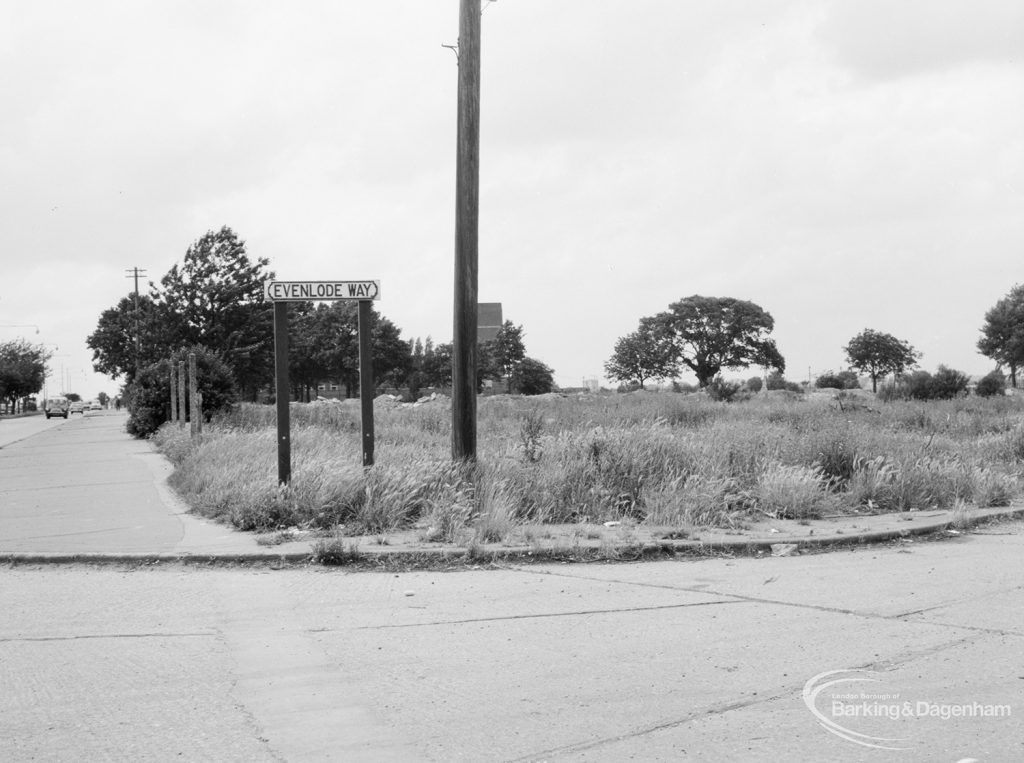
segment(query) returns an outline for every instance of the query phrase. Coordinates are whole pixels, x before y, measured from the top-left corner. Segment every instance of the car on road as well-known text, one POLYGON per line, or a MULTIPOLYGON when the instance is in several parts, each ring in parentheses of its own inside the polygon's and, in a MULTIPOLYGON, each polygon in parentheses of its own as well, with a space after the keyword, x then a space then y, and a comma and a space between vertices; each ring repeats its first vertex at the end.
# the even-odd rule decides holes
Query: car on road
POLYGON ((43 407, 47 420, 53 416, 61 416, 67 420, 70 407, 70 403, 66 397, 60 396, 47 398, 43 407))
POLYGON ((73 401, 70 405, 69 409, 70 413, 84 413, 87 404, 83 401, 73 401))
POLYGON ((99 411, 103 409, 103 408, 99 401, 94 400, 89 403, 88 409, 91 411, 99 411))

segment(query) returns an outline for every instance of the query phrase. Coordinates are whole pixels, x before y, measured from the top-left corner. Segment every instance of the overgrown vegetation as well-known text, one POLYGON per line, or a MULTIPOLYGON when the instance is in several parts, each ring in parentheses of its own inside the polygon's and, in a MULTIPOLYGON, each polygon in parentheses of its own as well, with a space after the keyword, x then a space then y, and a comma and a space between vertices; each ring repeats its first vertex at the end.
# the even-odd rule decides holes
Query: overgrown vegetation
POLYGON ((1024 473, 1024 406, 1018 398, 1004 397, 882 403, 865 398, 769 392, 728 404, 700 395, 638 393, 626 395, 481 399, 479 414, 479 462, 469 468, 450 462, 450 412, 443 404, 379 409, 376 416, 377 464, 366 471, 360 467, 358 408, 344 405, 294 405, 292 416, 293 480, 288 489, 277 486, 273 407, 246 404, 214 419, 199 441, 190 441, 174 427, 162 428, 154 440, 176 467, 170 482, 197 511, 243 529, 264 530, 296 526, 338 530, 346 535, 383 533, 400 528, 418 528, 423 539, 475 543, 500 540, 522 523, 591 523, 617 520, 683 528, 695 526, 735 527, 758 517, 809 519, 824 515, 952 508, 959 502, 976 506, 1004 506, 1022 493, 1024 473))
MULTIPOLYGON (((235 382, 230 369, 217 354, 201 346, 192 346, 180 350, 166 359, 143 368, 125 388, 125 396, 130 408, 130 416, 126 426, 128 433, 138 437, 146 437, 157 431, 160 426, 171 420, 170 381, 171 369, 188 363, 189 354, 195 354, 197 370, 196 388, 202 395, 202 407, 204 415, 208 420, 214 413, 228 411, 237 398, 235 382)), ((184 417, 191 421, 191 398, 186 394, 184 417)))

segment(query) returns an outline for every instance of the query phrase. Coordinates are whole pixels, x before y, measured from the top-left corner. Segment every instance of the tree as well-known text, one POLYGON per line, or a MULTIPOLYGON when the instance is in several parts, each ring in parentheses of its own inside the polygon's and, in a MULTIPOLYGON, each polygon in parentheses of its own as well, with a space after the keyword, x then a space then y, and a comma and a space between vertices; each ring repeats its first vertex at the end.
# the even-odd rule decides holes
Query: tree
POLYGON ((163 277, 158 285, 150 282, 150 295, 139 295, 137 311, 135 296, 129 295, 101 314, 96 330, 86 340, 93 352, 94 370, 116 377, 123 375, 132 380, 138 370, 167 357, 183 346, 201 345, 221 354, 249 400, 255 400, 258 390, 269 385, 273 377, 273 306, 264 298, 263 285, 275 275, 265 269, 269 262, 265 257, 252 262, 245 252, 245 245, 229 227, 222 227, 219 231, 207 233, 188 247, 182 263, 174 265, 163 277))
POLYGON ((891 373, 898 376, 908 369, 914 367, 920 355, 911 345, 889 334, 870 329, 866 329, 850 340, 844 348, 849 365, 856 370, 869 375, 872 381, 872 391, 877 393, 877 379, 891 373))
MULTIPOLYGON (((344 385, 348 398, 359 392, 358 304, 354 302, 338 301, 327 305, 322 303, 297 319, 292 334, 295 338, 294 347, 290 349, 290 367, 302 369, 303 384, 315 384, 330 378, 344 385)), ((371 342, 375 383, 401 384, 409 371, 411 360, 410 345, 401 339, 399 329, 388 319, 371 310, 371 342)))
POLYGON ((509 380, 516 367, 525 357, 525 346, 523 340, 523 327, 514 325, 511 320, 506 320, 497 333, 495 339, 480 343, 478 350, 478 379, 509 380))
POLYGON ((986 313, 984 323, 981 329, 982 335, 977 344, 978 350, 984 355, 1009 368, 1010 383, 1013 388, 1017 386, 1017 370, 1024 362, 1024 286, 1016 285, 1008 294, 986 313))
POLYGON ((554 390, 553 370, 542 362, 525 356, 516 366, 510 377, 510 388, 521 395, 532 395, 545 394, 554 390))
POLYGON ((605 363, 604 368, 608 378, 625 383, 637 382, 642 390, 646 380, 671 378, 678 375, 679 367, 675 357, 673 345, 657 327, 653 319, 647 318, 641 320, 639 328, 632 333, 618 339, 615 344, 611 358, 605 363))
POLYGON ((264 282, 273 279, 274 274, 266 269, 270 261, 264 257, 251 262, 246 252, 245 243, 226 225, 216 232, 210 231, 187 248, 182 265, 175 264, 161 280, 160 287, 152 289, 154 301, 180 320, 177 346, 188 344, 200 345, 220 354, 231 370, 246 398, 254 400, 259 389, 269 385, 273 377, 273 305, 264 297, 264 282))
POLYGON ((701 387, 706 387, 723 368, 746 368, 753 364, 784 370, 784 361, 773 341, 768 336, 774 328, 774 321, 771 315, 754 303, 729 297, 719 298, 695 295, 671 304, 669 310, 654 317, 653 322, 662 338, 671 343, 675 360, 690 368, 694 372, 701 387))
POLYGON ((12 411, 15 407, 18 400, 41 391, 45 382, 47 362, 51 359, 51 354, 44 346, 32 344, 22 339, 0 343, 0 398, 9 404, 12 411))
POLYGON ((179 316, 169 311, 165 305, 157 303, 151 295, 140 294, 136 305, 133 294, 122 298, 117 305, 102 312, 95 331, 86 338, 86 345, 92 349, 94 370, 116 378, 125 376, 129 381, 135 377, 137 366, 144 367, 166 357, 181 344, 182 326, 179 316))
POLYGON ((424 386, 442 388, 450 387, 452 383, 452 343, 443 343, 434 347, 429 337, 424 347, 424 353, 422 373, 424 386))

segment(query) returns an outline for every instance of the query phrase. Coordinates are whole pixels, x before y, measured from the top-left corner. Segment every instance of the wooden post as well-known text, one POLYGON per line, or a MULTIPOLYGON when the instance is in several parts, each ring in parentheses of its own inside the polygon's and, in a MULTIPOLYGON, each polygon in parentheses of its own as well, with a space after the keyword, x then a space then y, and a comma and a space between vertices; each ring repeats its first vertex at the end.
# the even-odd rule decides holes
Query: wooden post
POLYGON ((178 423, 179 427, 184 427, 187 413, 186 404, 186 388, 185 361, 181 360, 178 364, 178 400, 179 414, 178 423))
POLYGON ((372 466, 374 462, 374 411, 373 407, 374 381, 372 362, 372 301, 361 299, 358 303, 358 327, 361 422, 362 462, 364 467, 372 466))
POLYGON ((197 368, 196 357, 194 353, 189 353, 188 357, 189 373, 190 413, 189 419, 190 423, 190 435, 193 439, 198 433, 198 427, 197 422, 201 415, 197 382, 197 368))
POLYGON ((277 422, 278 459, 278 475, 280 484, 289 484, 291 476, 290 441, 290 426, 288 354, 288 303, 283 301, 274 302, 275 377, 276 383, 275 389, 277 422))
POLYGON ((203 418, 202 414, 203 408, 203 396, 201 392, 196 392, 196 409, 198 413, 196 421, 196 432, 201 434, 203 429, 203 418))
POLYGON ((477 332, 479 180, 480 70, 481 49, 480 40, 481 0, 460 0, 458 60, 456 219, 452 400, 452 453, 455 460, 475 460, 477 432, 477 332))
POLYGON ((178 402, 177 379, 176 368, 172 361, 170 369, 170 422, 177 422, 178 418, 178 402))

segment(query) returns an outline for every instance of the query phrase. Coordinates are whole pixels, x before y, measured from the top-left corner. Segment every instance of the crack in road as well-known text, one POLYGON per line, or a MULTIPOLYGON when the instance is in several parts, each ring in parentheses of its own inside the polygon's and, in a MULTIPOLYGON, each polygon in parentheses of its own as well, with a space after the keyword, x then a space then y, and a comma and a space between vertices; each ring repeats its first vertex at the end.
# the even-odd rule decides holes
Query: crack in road
MULTIPOLYGON (((805 681, 784 686, 766 695, 712 704, 679 717, 617 735, 583 742, 574 743, 544 750, 507 760, 506 763, 525 763, 584 752, 682 726, 701 719, 776 701, 801 693, 805 685, 805 681)), ((879 671, 899 667, 920 659, 979 640, 981 636, 968 636, 924 649, 902 653, 890 660, 876 661, 848 669, 852 670, 879 671)))
MULTIPOLYGON (((423 623, 393 624, 355 627, 351 630, 378 630, 427 627, 449 625, 504 621, 596 615, 603 614, 613 614, 667 610, 716 605, 731 605, 745 603, 740 601, 720 601, 692 602, 688 603, 607 609, 579 610, 564 612, 542 613, 485 617, 454 620, 435 621, 423 623)), ((331 632, 340 629, 316 629, 315 632, 331 632)))
POLYGON ((898 619, 912 616, 944 608, 966 602, 975 602, 992 597, 1024 590, 1024 585, 1019 585, 1008 588, 991 591, 980 595, 974 594, 931 606, 908 611, 892 616, 898 619))
POLYGON ((83 634, 64 636, 16 637, 0 637, 0 643, 28 643, 51 642, 63 642, 81 640, 112 639, 176 638, 207 637, 217 637, 216 632, 147 632, 144 633, 83 634))
MULTIPOLYGON (((610 583, 681 592, 696 593, 732 598, 740 602, 770 604, 801 609, 807 609, 832 614, 848 615, 868 619, 877 619, 889 621, 899 621, 915 614, 954 605, 962 601, 974 601, 976 597, 955 600, 919 610, 889 615, 839 607, 834 607, 781 600, 715 590, 705 586, 681 586, 640 582, 610 578, 602 578, 547 571, 541 572, 522 567, 508 566, 507 570, 537 575, 548 575, 576 580, 587 580, 593 582, 610 583)), ((1020 636, 1024 634, 1014 631, 924 620, 920 620, 920 624, 934 625, 943 627, 1001 635, 1020 636)), ((993 595, 1021 590, 1024 586, 1015 586, 1009 589, 993 592, 993 595)))
POLYGON ((81 488, 108 487, 125 485, 144 484, 149 484, 149 479, 139 479, 135 480, 123 480, 89 483, 83 482, 72 485, 62 485, 56 486, 43 484, 19 488, 5 488, 4 492, 8 494, 61 490, 77 490, 81 488))
POLYGON ((124 526, 104 528, 92 530, 69 533, 52 534, 35 536, 23 536, 16 538, 6 538, 0 539, 0 542, 34 540, 50 538, 73 537, 87 535, 91 535, 135 529, 143 529, 142 526, 135 525, 131 526, 124 526))

